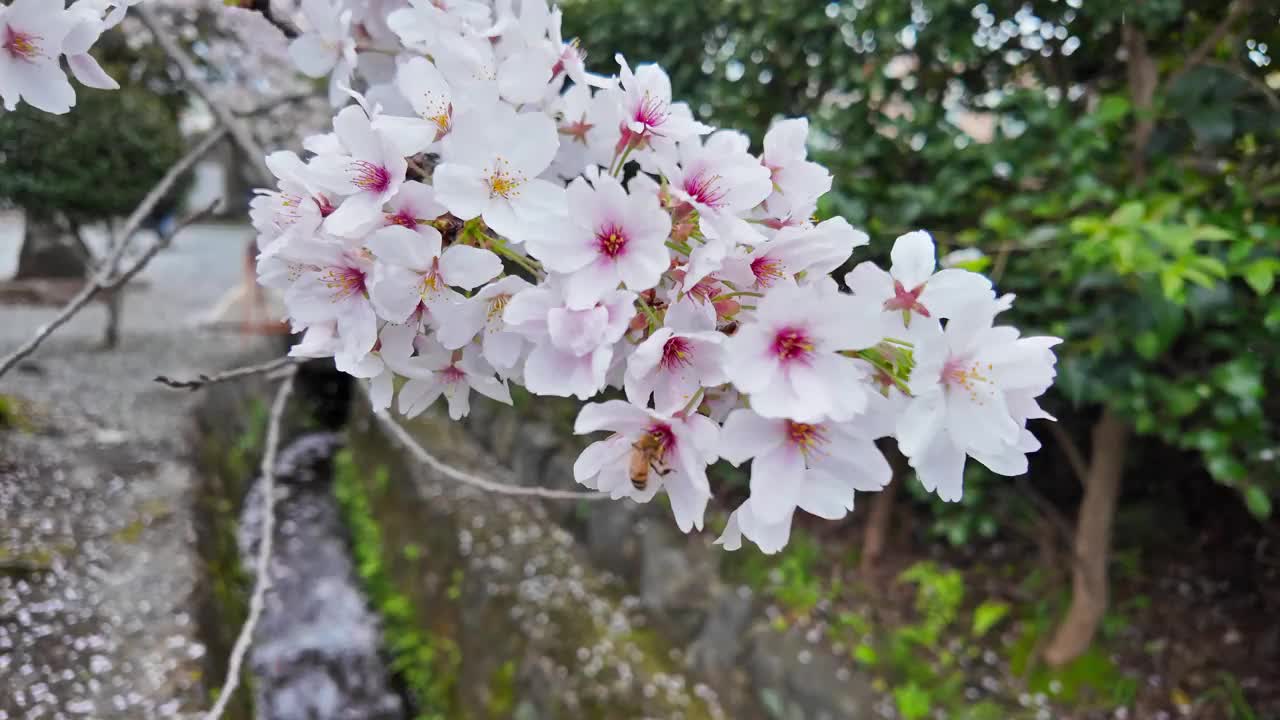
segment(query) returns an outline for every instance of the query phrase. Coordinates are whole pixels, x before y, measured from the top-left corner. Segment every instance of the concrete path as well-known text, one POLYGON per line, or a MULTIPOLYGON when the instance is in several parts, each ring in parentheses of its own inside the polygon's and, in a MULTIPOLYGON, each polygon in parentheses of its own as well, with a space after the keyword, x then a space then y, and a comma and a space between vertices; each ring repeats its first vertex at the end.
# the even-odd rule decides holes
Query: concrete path
MULTIPOLYGON (((0 430, 0 720, 36 720, 40 718, 188 718, 208 703, 207 688, 221 679, 202 677, 204 649, 197 640, 195 592, 199 565, 195 549, 190 411, 195 395, 156 385, 154 375, 189 376, 278 355, 280 339, 255 338, 194 327, 193 321, 241 278, 248 227, 206 224, 189 229, 143 273, 141 285, 125 297, 120 349, 104 353, 97 348, 106 311, 92 306, 52 337, 28 360, 0 380, 0 396, 16 397, 21 428, 0 430)), ((0 355, 6 354, 55 314, 56 308, 0 306, 0 355)))

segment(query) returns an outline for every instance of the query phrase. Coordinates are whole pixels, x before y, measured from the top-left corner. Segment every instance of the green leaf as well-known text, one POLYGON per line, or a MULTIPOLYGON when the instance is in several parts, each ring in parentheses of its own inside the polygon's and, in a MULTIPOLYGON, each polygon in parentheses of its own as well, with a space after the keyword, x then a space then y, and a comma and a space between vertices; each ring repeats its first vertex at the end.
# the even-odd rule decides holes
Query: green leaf
POLYGON ((931 698, 928 692, 913 682, 907 685, 895 688, 893 692, 898 711, 904 720, 920 720, 928 715, 931 710, 931 698))
POLYGON ((980 604, 974 611, 972 626, 972 635, 976 638, 984 636, 993 627, 1006 617, 1011 610, 1011 606, 1006 602, 995 600, 988 600, 980 604))
POLYGON ((1270 517, 1272 509, 1271 500, 1267 492, 1257 485, 1251 485, 1244 490, 1244 498, 1246 506, 1253 515, 1260 519, 1266 519, 1270 517))
POLYGON ((1276 260, 1272 258, 1265 258, 1256 261, 1249 265, 1244 272, 1244 279, 1253 290, 1260 296, 1268 295, 1274 286, 1276 260))
POLYGON ((873 666, 877 664, 879 659, 878 655, 874 649, 870 646, 865 644, 859 644, 853 651, 854 658, 864 665, 873 666))
POLYGON ((1102 100, 1095 111, 1094 116, 1100 124, 1109 124, 1121 119, 1129 113, 1130 103, 1125 97, 1118 95, 1109 95, 1102 100))
POLYGON ((1160 353, 1161 345, 1158 335, 1150 331, 1146 331, 1139 334, 1135 339, 1135 348, 1141 357, 1148 360, 1154 359, 1160 353))
POLYGON ((1120 226, 1131 226, 1139 224, 1145 215, 1145 207, 1141 202, 1131 201, 1124 204, 1115 211, 1110 217, 1110 221, 1113 225, 1120 226))

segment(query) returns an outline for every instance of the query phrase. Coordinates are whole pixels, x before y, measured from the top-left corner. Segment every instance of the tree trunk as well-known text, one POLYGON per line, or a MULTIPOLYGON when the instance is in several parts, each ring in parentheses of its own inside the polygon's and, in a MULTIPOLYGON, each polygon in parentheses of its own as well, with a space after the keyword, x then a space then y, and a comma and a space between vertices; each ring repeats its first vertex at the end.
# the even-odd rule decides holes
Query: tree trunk
POLYGON ((54 221, 27 217, 25 235, 19 257, 15 280, 38 279, 76 279, 84 277, 88 266, 78 239, 71 236, 66 228, 54 221))
POLYGON ((892 516, 899 487, 907 478, 909 469, 903 457, 894 447, 884 449, 893 470, 893 477, 889 485, 875 495, 863 534, 862 552, 859 571, 861 575, 869 577, 875 573, 887 547, 892 525, 892 516))
POLYGON ((1088 649, 1109 603, 1107 570, 1114 514, 1123 474, 1129 426, 1109 410, 1105 410, 1092 431, 1091 458, 1084 497, 1080 505, 1074 545, 1075 561, 1073 569, 1071 605, 1044 653, 1045 660, 1052 666, 1061 666, 1077 658, 1088 649))
POLYGON ((119 332, 121 309, 123 300, 122 293, 123 287, 106 291, 105 306, 107 313, 101 345, 102 350, 111 350, 117 347, 119 340, 119 332))

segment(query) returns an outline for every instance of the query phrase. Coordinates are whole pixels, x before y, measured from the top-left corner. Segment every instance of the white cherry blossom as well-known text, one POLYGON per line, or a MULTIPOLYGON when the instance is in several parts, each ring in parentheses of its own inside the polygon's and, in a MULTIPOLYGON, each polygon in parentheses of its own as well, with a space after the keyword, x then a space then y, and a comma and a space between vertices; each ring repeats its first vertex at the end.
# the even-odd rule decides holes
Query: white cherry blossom
POLYGON ((329 232, 341 235, 357 234, 382 214, 384 205, 396 195, 404 181, 408 165, 403 154, 396 150, 397 143, 384 132, 374 127, 364 109, 358 106, 347 106, 334 119, 335 134, 343 149, 343 153, 318 155, 310 164, 318 181, 331 191, 345 197, 335 211, 326 218, 324 227, 329 232))
POLYGON ((643 194, 629 195, 620 182, 608 175, 594 177, 592 185, 580 177, 568 186, 567 195, 570 212, 562 221, 552 224, 529 241, 528 249, 547 269, 566 274, 566 300, 571 308, 586 308, 594 305, 606 294, 622 285, 632 291, 643 291, 654 287, 670 264, 670 254, 665 245, 671 229, 671 217, 660 207, 656 197, 643 194))
POLYGON ((399 224, 393 224, 374 232, 363 244, 377 259, 369 289, 371 300, 381 316, 393 322, 402 323, 422 304, 433 311, 443 303, 454 302, 457 296, 449 287, 473 289, 489 281, 502 271, 501 260, 489 250, 456 244, 443 249, 440 232, 429 226, 419 226, 412 230, 399 224))
POLYGON ((583 451, 573 466, 575 479, 585 486, 608 493, 616 499, 626 497, 642 503, 650 501, 659 491, 666 490, 678 527, 685 532, 702 529, 706 506, 711 496, 705 468, 716 459, 719 429, 713 421, 703 415, 669 416, 653 412, 619 400, 584 406, 575 423, 575 434, 586 434, 606 429, 614 433, 606 439, 595 442, 583 451), (631 470, 634 459, 647 474, 643 488, 633 481, 631 470))
POLYGON ((1020 338, 1017 329, 991 324, 1002 305, 989 299, 959 309, 943 331, 917 346, 915 355, 917 364, 910 377, 911 398, 898 420, 896 432, 900 449, 907 456, 927 490, 936 491, 944 501, 958 501, 962 495, 963 467, 967 454, 1001 475, 1016 475, 1026 472, 1026 453, 1039 447, 1024 427, 1027 419, 1045 416, 1033 400, 1048 387, 1056 373, 1052 347, 1062 341, 1053 337, 1020 338))
POLYGON ((524 381, 527 388, 537 394, 560 396, 575 395, 585 401, 604 387, 614 356, 614 344, 620 342, 635 312, 635 294, 619 289, 607 294, 601 301, 586 309, 571 309, 565 300, 563 281, 554 285, 529 288, 514 295, 507 304, 503 317, 507 324, 530 340, 534 346, 528 355, 524 369, 524 381))
POLYGON ((723 367, 723 349, 724 335, 715 331, 715 315, 703 313, 691 302, 673 304, 666 313, 665 324, 637 347, 628 360, 624 384, 628 400, 644 407, 653 396, 655 410, 661 413, 676 413, 692 402, 700 388, 718 386, 727 382, 723 367))
POLYGON ((935 273, 936 253, 932 238, 925 231, 915 231, 898 237, 891 252, 892 265, 888 273, 869 261, 861 263, 845 276, 845 284, 857 295, 882 302, 886 311, 900 313, 905 324, 910 324, 912 316, 940 319, 955 317, 957 312, 974 301, 994 298, 990 280, 976 273, 960 269, 945 269, 935 273))
POLYGON ((523 336, 509 328, 504 318, 504 311, 513 296, 534 286, 518 276, 507 276, 485 286, 474 295, 461 301, 441 315, 437 337, 446 348, 454 349, 466 346, 478 336, 484 358, 503 376, 510 376, 527 346, 523 336))
POLYGON ((480 356, 475 345, 462 350, 447 350, 432 340, 419 336, 415 343, 418 353, 413 359, 416 366, 408 382, 401 388, 398 399, 400 411, 407 417, 414 417, 422 413, 443 395, 447 401, 449 416, 456 421, 469 414, 471 390, 505 404, 511 404, 510 393, 506 383, 494 377, 494 372, 480 356))
POLYGON ((754 320, 745 324, 726 343, 725 369, 731 381, 751 398, 751 406, 761 415, 772 418, 790 418, 804 423, 828 419, 848 420, 866 408, 865 366, 840 352, 871 347, 881 339, 878 309, 844 295, 829 295, 816 288, 782 284, 761 298, 754 320))
POLYGON ((435 169, 433 180, 438 199, 456 216, 466 221, 480 216, 489 227, 515 242, 524 242, 536 228, 565 215, 564 189, 538 177, 550 164, 559 146, 555 122, 541 113, 518 113, 508 105, 496 105, 483 111, 484 115, 453 128, 443 141, 443 163, 435 169))
POLYGON ((0 6, 0 95, 6 110, 15 110, 19 101, 24 100, 37 109, 54 114, 66 114, 75 104, 75 92, 59 64, 65 39, 75 26, 77 20, 66 10, 63 2, 44 0, 14 0, 10 6, 0 6))

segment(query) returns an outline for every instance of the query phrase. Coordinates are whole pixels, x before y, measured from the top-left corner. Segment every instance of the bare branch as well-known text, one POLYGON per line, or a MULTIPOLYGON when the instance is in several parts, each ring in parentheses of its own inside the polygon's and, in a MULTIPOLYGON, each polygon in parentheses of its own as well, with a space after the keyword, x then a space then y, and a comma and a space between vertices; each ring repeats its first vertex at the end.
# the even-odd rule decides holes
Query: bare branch
POLYGON ((210 375, 202 374, 195 379, 189 380, 175 380, 163 375, 155 377, 155 381, 172 388, 179 389, 197 390, 207 385, 220 383, 260 374, 272 372, 299 362, 300 358, 285 356, 262 363, 241 367, 210 375))
POLYGON ((296 104, 303 103, 318 97, 315 92, 306 92, 287 95, 265 101, 260 105, 252 109, 235 113, 237 117, 248 118, 263 116, 281 108, 296 104))
POLYGON ((296 377, 296 366, 291 366, 275 396, 270 413, 261 467, 261 482, 260 491, 262 500, 261 523, 257 553, 255 560, 255 583, 246 619, 237 637, 228 661, 227 674, 214 706, 204 715, 205 720, 220 720, 238 686, 244 662, 254 631, 264 609, 266 593, 270 586, 269 566, 273 550, 275 515, 275 468, 280 438, 282 419, 296 377))
POLYGON ((1207 67, 1213 67, 1228 72, 1247 83, 1256 91, 1263 96, 1269 105, 1276 110, 1280 110, 1280 95, 1267 84, 1264 80, 1249 73, 1242 67, 1215 60, 1203 60, 1200 65, 1207 67))
POLYGON ((1226 37, 1235 23, 1252 9, 1252 0, 1238 0, 1231 4, 1226 16, 1213 29, 1207 37, 1188 54, 1185 61, 1173 72, 1169 75, 1164 84, 1166 88, 1170 87, 1180 78, 1192 69, 1202 64, 1206 59, 1226 37))
POLYGON ((591 491, 573 491, 495 482, 452 466, 440 460, 429 452, 399 423, 384 410, 375 409, 374 413, 381 424, 413 455, 436 471, 457 482, 493 493, 515 496, 529 496, 559 500, 599 500, 609 497, 606 493, 591 491))
POLYGON ((145 5, 139 5, 135 9, 143 24, 150 30, 156 41, 170 58, 177 63, 187 83, 203 99, 220 123, 226 127, 258 177, 258 182, 264 185, 272 184, 273 176, 265 164, 266 153, 257 141, 246 123, 226 106, 219 101, 189 54, 175 39, 171 32, 165 32, 154 11, 145 5))
POLYGON ((51 322, 38 328, 34 336, 0 362, 0 377, 8 372, 21 360, 29 355, 55 331, 86 306, 100 291, 116 289, 126 283, 145 267, 158 252, 169 246, 173 238, 189 224, 212 210, 213 206, 191 215, 164 235, 123 273, 116 275, 116 269, 128 246, 128 240, 163 197, 170 191, 177 180, 183 175, 221 139, 226 131, 220 127, 212 131, 169 171, 136 208, 114 240, 112 254, 104 259, 94 276, 63 308, 51 322))

